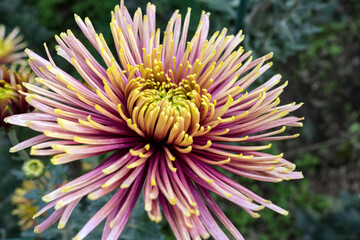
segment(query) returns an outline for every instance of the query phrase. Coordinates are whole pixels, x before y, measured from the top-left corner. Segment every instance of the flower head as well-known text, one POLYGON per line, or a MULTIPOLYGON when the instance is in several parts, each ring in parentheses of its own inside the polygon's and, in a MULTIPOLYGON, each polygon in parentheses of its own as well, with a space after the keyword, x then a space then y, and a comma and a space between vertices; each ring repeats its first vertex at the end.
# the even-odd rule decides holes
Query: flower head
POLYGON ((28 83, 31 78, 30 72, 24 73, 23 74, 22 70, 17 71, 9 70, 3 65, 0 69, 0 127, 4 127, 6 128, 10 126, 4 122, 4 118, 9 116, 15 114, 25 113, 32 108, 25 100, 25 96, 19 92, 23 92, 25 93, 29 91, 22 85, 28 83))
POLYGON ((26 194, 27 194, 33 190, 36 189, 36 185, 34 181, 30 180, 26 180, 22 182, 22 187, 16 188, 14 194, 11 199, 12 204, 16 205, 16 208, 11 212, 12 214, 17 216, 20 220, 17 224, 24 230, 34 227, 36 219, 33 219, 34 214, 38 211, 39 207, 35 205, 34 205, 36 201, 35 199, 33 200, 26 198, 26 194))
POLYGON ((73 65, 86 83, 79 81, 56 66, 47 50, 49 61, 28 50, 30 65, 38 77, 37 81, 50 89, 45 90, 29 85, 34 94, 27 94, 26 100, 41 112, 11 116, 5 120, 10 123, 31 128, 42 134, 17 145, 11 150, 19 150, 32 146, 31 155, 54 155, 51 162, 55 164, 62 164, 111 152, 113 154, 91 171, 42 197, 49 204, 37 213, 35 217, 52 208, 56 209, 49 218, 35 228, 35 232, 42 232, 59 219, 59 228, 64 227, 74 208, 83 197, 95 200, 114 191, 114 195, 88 222, 73 239, 82 239, 101 222, 106 219, 102 239, 118 239, 143 188, 145 209, 151 221, 160 222, 163 214, 168 221, 177 239, 207 239, 211 235, 216 239, 227 239, 211 212, 219 219, 236 239, 242 239, 241 235, 216 204, 209 192, 213 192, 238 205, 254 217, 259 217, 258 211, 266 207, 285 215, 287 211, 257 195, 222 173, 222 169, 247 178, 271 182, 302 178, 301 172, 294 172, 295 165, 284 159, 282 154, 274 156, 260 151, 272 147, 262 142, 296 138, 297 134, 279 136, 287 126, 302 127, 301 118, 285 116, 302 105, 294 103, 280 106, 279 96, 287 83, 277 86, 282 76, 276 75, 260 86, 247 91, 248 87, 272 65, 268 62, 272 54, 253 60, 250 53, 238 46, 244 37, 241 32, 235 35, 226 36, 227 28, 208 37, 209 13, 203 13, 195 35, 187 43, 190 14, 189 10, 182 25, 182 16, 176 11, 172 16, 162 37, 160 30, 156 30, 155 15, 155 6, 149 3, 144 16, 139 8, 132 19, 122 1, 120 6, 115 7, 110 25, 115 44, 117 57, 111 52, 102 34, 97 34, 89 19, 75 16, 76 22, 100 55, 105 65, 98 62, 70 30, 55 37, 58 44, 57 53, 73 65))
POLYGON ((19 50, 23 50, 26 46, 26 42, 22 42, 23 38, 19 33, 19 29, 17 28, 13 29, 11 33, 6 36, 5 34, 6 30, 4 25, 0 25, 0 65, 3 64, 8 64, 17 62, 27 55, 23 52, 18 52, 19 50))

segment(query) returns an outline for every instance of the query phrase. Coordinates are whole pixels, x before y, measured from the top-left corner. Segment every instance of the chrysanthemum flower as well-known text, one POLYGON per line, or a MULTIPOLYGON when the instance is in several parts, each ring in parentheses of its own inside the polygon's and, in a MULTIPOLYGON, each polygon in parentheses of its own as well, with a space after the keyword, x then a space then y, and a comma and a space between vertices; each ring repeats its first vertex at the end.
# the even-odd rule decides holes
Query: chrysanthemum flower
POLYGON ((22 70, 17 71, 9 70, 3 65, 0 69, 0 127, 4 127, 6 128, 10 126, 4 122, 4 118, 14 114, 26 113, 28 111, 33 108, 25 101, 25 96, 18 91, 28 92, 26 88, 22 86, 31 80, 31 76, 30 72, 24 73, 23 74, 22 70))
POLYGON ((19 28, 14 28, 12 32, 6 36, 6 30, 4 25, 0 25, 0 65, 3 64, 7 64, 14 63, 20 60, 27 55, 22 51, 20 53, 19 50, 23 50, 26 46, 26 42, 22 42, 23 38, 23 36, 19 34, 19 28))
MULTIPOLYGON (((11 212, 12 215, 16 215, 19 219, 18 224, 22 230, 26 230, 34 227, 39 220, 32 217, 39 211, 39 202, 34 197, 34 192, 44 192, 53 187, 54 186, 48 182, 51 177, 50 172, 45 171, 39 179, 37 175, 37 180, 29 179, 23 181, 21 187, 16 188, 11 198, 11 203, 16 206, 11 212)), ((29 170, 24 170, 29 173, 33 172, 38 172, 43 167, 42 163, 38 162, 40 160, 31 160, 27 162, 29 170), (31 170, 31 168, 36 168, 35 171, 31 170), (28 165, 36 165, 35 167, 28 165)), ((66 181, 63 181, 60 186, 66 183, 66 181)), ((45 212, 42 216, 46 215, 45 212)))
POLYGON ((22 182, 22 187, 16 188, 14 194, 11 199, 12 204, 16 205, 16 208, 11 212, 12 214, 17 216, 19 219, 18 225, 24 230, 34 227, 36 219, 33 219, 33 215, 38 211, 39 207, 35 205, 36 200, 31 200, 27 198, 26 199, 26 194, 35 189, 36 189, 36 185, 34 181, 30 180, 26 180, 22 182))
POLYGON ((272 54, 253 60, 250 52, 244 52, 242 47, 237 48, 243 37, 242 33, 226 36, 227 28, 208 38, 209 14, 203 12, 195 35, 187 43, 190 9, 187 13, 182 27, 182 16, 176 11, 172 16, 162 37, 160 31, 156 30, 155 6, 148 3, 144 17, 140 9, 131 17, 121 0, 121 6, 115 7, 110 25, 116 49, 117 57, 111 52, 102 34, 97 34, 89 19, 75 18, 82 31, 101 56, 104 63, 98 62, 70 30, 56 37, 58 44, 57 53, 73 65, 87 84, 81 82, 57 67, 47 50, 49 61, 28 50, 30 65, 38 77, 37 81, 50 89, 46 90, 30 85, 26 86, 35 93, 27 95, 26 100, 41 112, 18 115, 7 118, 10 123, 30 128, 43 133, 12 148, 15 151, 32 146, 32 155, 54 155, 51 162, 55 164, 62 164, 111 152, 111 156, 102 162, 93 170, 43 197, 43 201, 50 202, 35 217, 51 209, 56 209, 47 220, 35 227, 35 231, 40 233, 59 220, 58 228, 64 227, 76 205, 84 197, 94 200, 114 191, 113 196, 88 222, 73 239, 83 239, 101 222, 106 219, 102 239, 118 239, 142 190, 147 214, 152 221, 159 222, 165 216, 177 239, 207 239, 211 235, 216 239, 228 239, 212 216, 216 216, 236 239, 244 239, 215 202, 210 192, 215 193, 238 205, 254 217, 259 217, 258 211, 266 207, 286 216, 286 211, 252 192, 224 174, 224 170, 243 177, 270 182, 302 178, 301 172, 294 172, 295 166, 283 158, 283 154, 271 155, 260 151, 272 146, 263 142, 295 138, 299 135, 281 135, 287 126, 302 127, 301 118, 286 116, 301 106, 295 103, 279 106, 279 96, 287 83, 277 86, 282 76, 276 75, 260 86, 247 91, 248 87, 272 65, 266 62, 272 54))

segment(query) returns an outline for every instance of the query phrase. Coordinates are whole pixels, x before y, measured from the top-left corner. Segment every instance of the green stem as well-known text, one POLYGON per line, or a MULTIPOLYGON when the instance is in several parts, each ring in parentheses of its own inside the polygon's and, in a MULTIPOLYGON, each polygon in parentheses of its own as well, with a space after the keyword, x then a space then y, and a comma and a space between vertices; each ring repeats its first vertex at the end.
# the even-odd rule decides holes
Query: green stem
POLYGON ((240 3, 238 9, 236 23, 236 32, 237 32, 244 28, 244 22, 246 14, 246 11, 249 0, 240 0, 240 3))
MULTIPOLYGON (((13 146, 17 145, 20 142, 17 136, 16 131, 14 127, 13 127, 9 129, 8 134, 9 139, 12 145, 13 146)), ((27 152, 25 150, 21 150, 18 152, 23 161, 26 161, 31 159, 27 152)))

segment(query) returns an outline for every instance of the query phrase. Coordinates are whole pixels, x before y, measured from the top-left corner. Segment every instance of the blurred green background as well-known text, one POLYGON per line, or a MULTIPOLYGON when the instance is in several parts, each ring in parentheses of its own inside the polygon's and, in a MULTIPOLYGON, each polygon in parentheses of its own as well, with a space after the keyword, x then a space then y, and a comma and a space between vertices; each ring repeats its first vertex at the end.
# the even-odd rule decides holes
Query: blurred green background
MULTIPOLYGON (((306 103, 295 114, 300 117, 305 116, 304 127, 300 130, 301 136, 297 139, 273 144, 272 153, 284 153, 285 158, 296 163, 297 169, 304 172, 304 180, 278 183, 263 183, 237 178, 240 183, 291 212, 287 218, 265 209, 260 219, 253 219, 239 208, 221 199, 217 199, 221 207, 247 240, 288 240, 293 239, 316 240, 360 240, 360 57, 360 2, 355 0, 304 1, 295 0, 156 0, 152 3, 157 4, 157 24, 163 29, 173 11, 178 8, 184 14, 188 6, 192 8, 192 22, 190 31, 194 32, 202 10, 211 12, 211 34, 225 26, 233 34, 239 29, 244 29, 246 37, 244 44, 246 50, 253 50, 255 56, 260 56, 269 52, 274 52, 274 65, 267 75, 261 78, 257 85, 275 73, 281 73, 284 80, 290 81, 281 99, 283 103, 289 103, 293 101, 306 103)), ((0 0, 0 24, 5 24, 9 30, 18 25, 28 44, 29 48, 44 56, 43 41, 47 43, 55 57, 55 44, 54 35, 70 29, 87 44, 73 18, 74 13, 91 19, 98 32, 102 32, 106 39, 111 39, 111 33, 109 28, 110 12, 119 1, 113 0, 0 0)), ((31 230, 21 231, 17 225, 18 218, 10 214, 12 207, 10 199, 15 188, 20 185, 23 178, 21 172, 21 163, 17 160, 18 156, 8 153, 9 142, 5 134, 1 131, 0 144, 0 239, 70 239, 73 235, 106 199, 95 202, 84 202, 74 215, 66 231, 57 231, 56 226, 36 238, 31 230)), ((175 239, 164 220, 159 227, 149 222, 143 212, 140 201, 121 239, 175 239)), ((67 167, 47 166, 52 178, 48 180, 47 188, 57 186, 53 179, 64 179, 68 171, 67 167)), ((126 0, 126 5, 132 14, 138 7, 145 8, 147 0, 126 0)), ((47 189, 38 189, 29 193, 27 197, 36 199, 47 189)), ((55 58, 59 66, 70 72, 74 70, 63 60, 55 58)), ((101 226, 87 239, 99 239, 101 226)))

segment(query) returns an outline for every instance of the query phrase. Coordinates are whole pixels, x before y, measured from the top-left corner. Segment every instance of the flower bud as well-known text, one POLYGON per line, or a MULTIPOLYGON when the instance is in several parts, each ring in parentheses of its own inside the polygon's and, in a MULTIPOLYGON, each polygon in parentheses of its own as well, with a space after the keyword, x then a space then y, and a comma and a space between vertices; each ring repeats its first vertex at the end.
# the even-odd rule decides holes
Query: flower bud
POLYGON ((29 179, 33 179, 41 177, 44 173, 45 167, 43 163, 39 160, 35 159, 32 159, 27 161, 23 164, 22 169, 23 172, 25 177, 29 179))

